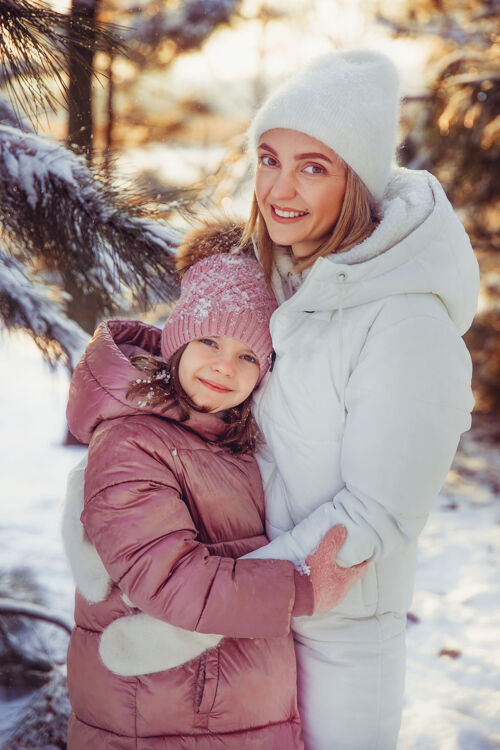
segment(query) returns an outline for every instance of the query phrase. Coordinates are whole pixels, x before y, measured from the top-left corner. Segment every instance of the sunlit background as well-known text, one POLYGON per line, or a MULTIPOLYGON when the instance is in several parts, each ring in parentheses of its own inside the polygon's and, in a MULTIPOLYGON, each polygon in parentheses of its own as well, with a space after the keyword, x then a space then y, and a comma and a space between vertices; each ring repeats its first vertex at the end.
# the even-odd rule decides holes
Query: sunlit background
MULTIPOLYGON (((429 66, 440 53, 440 42, 431 34, 398 36, 389 22, 397 23, 399 4, 402 19, 407 11, 406 3, 367 2, 363 0, 244 0, 228 23, 216 28, 199 49, 182 53, 169 40, 159 44, 146 62, 139 64, 123 56, 115 56, 111 63, 108 55, 99 52, 94 60, 98 76, 93 88, 94 138, 95 158, 100 158, 105 150, 109 119, 108 99, 110 70, 113 82, 111 145, 114 151, 114 168, 120 175, 150 178, 164 188, 210 181, 221 168, 226 178, 213 198, 226 209, 243 216, 247 207, 248 191, 240 192, 245 171, 238 158, 244 147, 244 133, 252 114, 271 89, 315 56, 329 51, 362 46, 386 52, 397 63, 401 76, 402 95, 409 97, 424 97, 429 91, 429 66), (391 14, 386 23, 380 21, 387 9, 391 14)), ((104 19, 127 27, 131 20, 127 7, 136 11, 139 5, 149 12, 160 4, 148 2, 109 2, 101 0, 99 11, 104 19)), ((41 126, 58 137, 66 136, 67 116, 63 109, 41 126)), ((60 9, 67 9, 68 3, 53 3, 60 9)), ((176 3, 164 3, 175 8, 176 3)))
MULTIPOLYGON (((393 59, 400 71, 402 99, 398 162, 409 168, 431 170, 440 180, 469 233, 482 270, 480 309, 466 341, 473 355, 476 404, 473 431, 463 438, 456 460, 421 540, 416 590, 408 631, 408 674, 406 699, 399 750, 484 750, 500 746, 500 593, 498 525, 500 521, 500 234, 498 181, 500 149, 500 40, 499 0, 198 0, 204 14, 184 15, 194 0, 72 0, 53 0, 50 6, 64 13, 93 9, 97 20, 115 25, 127 49, 97 48, 93 58, 88 137, 86 142, 74 101, 65 104, 55 79, 45 81, 55 95, 53 110, 35 102, 30 120, 39 134, 80 153, 101 178, 137 191, 168 225, 182 229, 194 217, 222 209, 232 218, 245 218, 251 194, 251 175, 245 149, 245 133, 252 114, 271 89, 318 54, 360 46, 383 51, 393 59)), ((67 471, 80 459, 83 448, 65 445, 64 413, 69 374, 62 365, 52 372, 27 334, 20 332, 3 333, 0 339, 2 412, 2 485, 0 508, 0 594, 31 599, 71 616, 73 586, 62 551, 58 527, 67 471)), ((10 750, 50 746, 63 747, 46 716, 62 714, 65 700, 59 682, 49 682, 44 694, 32 690, 21 679, 15 692, 0 681, 0 746, 10 750), (29 708, 37 699, 45 717, 28 742, 8 740, 14 728, 20 738, 29 708)), ((37 257, 25 264, 54 295, 63 298, 53 271, 37 257)), ((136 304, 116 312, 157 321, 166 311, 161 304, 148 311, 136 304)), ((72 318, 90 334, 99 317, 85 318, 74 305, 72 318)), ((32 632, 25 640, 32 652, 47 650, 47 640, 32 632)), ((23 82, 14 80, 0 92, 13 101, 23 82)), ((0 616, 0 664, 5 662, 2 620, 0 616)), ((66 87, 69 73, 61 66, 61 83, 66 87)))

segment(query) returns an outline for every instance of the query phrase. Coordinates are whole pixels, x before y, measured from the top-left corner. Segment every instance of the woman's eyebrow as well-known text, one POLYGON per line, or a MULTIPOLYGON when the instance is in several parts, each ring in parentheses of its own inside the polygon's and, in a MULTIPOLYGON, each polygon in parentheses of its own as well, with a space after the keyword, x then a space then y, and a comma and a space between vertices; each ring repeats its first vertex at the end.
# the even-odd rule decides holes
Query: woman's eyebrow
MULTIPOLYGON (((295 160, 318 158, 322 159, 330 163, 333 163, 331 159, 327 156, 319 152, 310 152, 306 153, 298 154, 294 155, 295 160)), ((274 155, 278 157, 278 152, 269 145, 265 143, 261 143, 257 148, 268 151, 274 155)))
POLYGON ((260 149, 263 149, 271 152, 273 155, 278 156, 277 152, 270 146, 269 145, 265 143, 262 143, 258 145, 259 150, 260 149))
POLYGON ((304 153, 295 155, 295 158, 298 160, 304 159, 319 158, 324 160, 330 163, 333 163, 331 159, 324 154, 323 154, 319 152, 307 152, 309 153, 304 153))

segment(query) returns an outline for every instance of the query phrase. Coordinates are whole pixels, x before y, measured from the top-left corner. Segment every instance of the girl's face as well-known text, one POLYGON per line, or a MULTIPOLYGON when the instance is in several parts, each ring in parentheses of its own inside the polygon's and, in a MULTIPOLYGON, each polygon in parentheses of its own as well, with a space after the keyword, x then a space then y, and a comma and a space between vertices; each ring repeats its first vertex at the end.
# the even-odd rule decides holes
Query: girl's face
POLYGON ((346 188, 346 170, 342 161, 333 150, 315 138, 294 130, 280 128, 266 131, 259 140, 255 191, 258 205, 271 238, 276 244, 291 246, 294 257, 300 259, 309 257, 328 237, 339 216, 346 188))
POLYGON ((260 373, 259 362, 255 354, 247 346, 237 339, 223 336, 201 338, 189 342, 180 359, 178 372, 180 384, 187 395, 196 406, 207 409, 210 413, 220 412, 241 404, 251 393, 255 387, 260 373))

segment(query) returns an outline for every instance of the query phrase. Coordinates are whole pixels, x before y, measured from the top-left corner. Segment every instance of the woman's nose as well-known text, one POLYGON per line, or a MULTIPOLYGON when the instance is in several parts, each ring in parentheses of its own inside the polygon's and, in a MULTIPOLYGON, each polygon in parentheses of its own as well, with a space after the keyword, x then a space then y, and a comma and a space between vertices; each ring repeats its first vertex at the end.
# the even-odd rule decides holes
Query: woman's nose
POLYGON ((296 193, 295 183, 293 177, 289 173, 282 169, 277 176, 272 189, 272 195, 274 199, 279 200, 291 199, 295 197, 296 193))

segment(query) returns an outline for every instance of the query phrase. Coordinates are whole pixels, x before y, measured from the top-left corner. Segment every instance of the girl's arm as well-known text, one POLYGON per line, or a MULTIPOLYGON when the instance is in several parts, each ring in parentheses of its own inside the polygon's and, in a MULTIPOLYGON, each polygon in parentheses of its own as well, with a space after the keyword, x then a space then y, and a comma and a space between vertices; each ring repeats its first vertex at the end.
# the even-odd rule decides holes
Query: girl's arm
POLYGON ((455 453, 460 435, 469 428, 473 400, 470 387, 471 365, 469 353, 455 328, 444 313, 441 317, 424 315, 403 318, 386 328, 381 321, 373 326, 346 388, 346 421, 342 444, 341 471, 345 486, 331 501, 320 506, 292 530, 276 538, 266 546, 251 553, 249 557, 272 557, 297 561, 305 557, 331 525, 342 524, 347 528, 347 538, 337 557, 338 564, 350 566, 368 559, 376 561, 383 558, 396 547, 414 543, 424 525, 433 502, 440 490, 455 453))
POLYGON ((184 501, 172 468, 165 463, 168 452, 160 434, 146 426, 146 418, 132 418, 103 424, 96 432, 89 449, 88 466, 85 477, 85 507, 81 519, 90 540, 94 545, 110 576, 135 606, 151 616, 189 630, 235 637, 269 637, 288 633, 295 595, 294 568, 290 562, 273 560, 241 560, 211 555, 206 547, 196 539, 198 533, 184 501))

